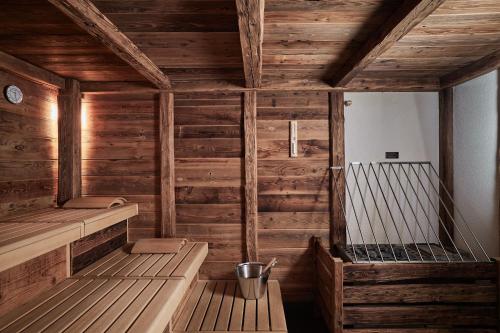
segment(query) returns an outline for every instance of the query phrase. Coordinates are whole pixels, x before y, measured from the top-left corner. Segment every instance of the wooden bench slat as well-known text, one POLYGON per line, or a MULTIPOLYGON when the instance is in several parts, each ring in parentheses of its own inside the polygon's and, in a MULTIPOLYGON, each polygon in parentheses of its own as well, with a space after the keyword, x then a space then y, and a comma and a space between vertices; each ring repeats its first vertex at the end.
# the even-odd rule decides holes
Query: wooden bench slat
POLYGON ((84 287, 75 293, 69 298, 55 307, 50 310, 50 313, 48 313, 37 320, 28 327, 22 330, 23 332, 30 333, 34 333, 41 332, 47 328, 51 324, 56 320, 63 316, 81 301, 101 286, 106 281, 102 280, 92 281, 84 287))
POLYGON ((128 273, 126 273, 126 276, 133 276, 140 277, 144 275, 146 271, 150 269, 163 255, 161 254, 153 254, 150 256, 143 262, 132 271, 128 273))
POLYGON ((276 281, 268 281, 268 291, 269 303, 270 315, 271 327, 273 331, 285 331, 287 330, 282 299, 279 283, 276 281))
POLYGON ((67 328, 67 332, 82 332, 86 330, 90 325, 92 325, 96 318, 98 318, 109 308, 110 304, 114 304, 116 300, 126 292, 135 282, 134 280, 123 280, 109 293, 103 298, 99 301, 89 310, 67 328))
MULTIPOLYGON (((108 332, 126 332, 129 327, 133 324, 135 320, 141 313, 146 307, 160 289, 165 283, 167 281, 161 280, 152 280, 146 287, 127 307, 120 315, 113 324, 109 327, 108 332)), ((142 331, 140 332, 144 332, 145 326, 142 331)))
POLYGON ((117 272, 113 274, 114 276, 125 277, 123 276, 128 276, 152 256, 152 254, 142 254, 144 255, 139 255, 137 256, 129 263, 124 267, 117 272))
POLYGON ((63 290, 54 297, 47 300, 35 308, 24 315, 21 314, 19 318, 18 318, 6 329, 1 331, 12 332, 16 332, 21 331, 29 325, 43 316, 59 304, 67 299, 90 283, 92 281, 79 281, 76 283, 71 285, 63 290))
POLYGON ((163 332, 173 314, 176 309, 178 304, 180 304, 185 292, 186 288, 184 288, 185 282, 180 280, 167 280, 162 286, 151 302, 147 306, 147 307, 140 315, 134 323, 128 330, 130 332, 163 332))
POLYGON ((162 277, 171 276, 172 273, 178 266, 188 255, 195 245, 196 243, 189 242, 181 248, 181 250, 176 254, 174 256, 155 276, 162 277))
POLYGON ((72 276, 74 278, 78 278, 82 276, 86 276, 101 269, 104 269, 101 267, 110 263, 114 262, 119 259, 117 258, 123 257, 127 254, 126 253, 120 249, 119 249, 108 254, 96 262, 89 266, 88 266, 72 276))
POLYGON ((267 331, 270 329, 269 322, 269 310, 268 297, 268 293, 266 292, 263 297, 257 300, 257 306, 258 310, 257 315, 257 330, 260 331, 267 331))
POLYGON ((230 323, 229 327, 229 331, 240 331, 242 328, 244 313, 245 300, 242 295, 239 287, 237 287, 234 299, 233 308, 232 310, 230 323))
POLYGON ((176 331, 185 331, 187 328, 201 296, 206 286, 207 282, 199 281, 194 288, 193 291, 184 307, 177 321, 175 328, 176 331))
POLYGON ((103 314, 88 327, 87 332, 104 332, 125 310, 138 296, 146 287, 150 282, 150 280, 136 280, 132 286, 123 293, 117 301, 112 304, 107 304, 108 307, 103 314))
POLYGON ((85 313, 119 284, 121 280, 112 280, 108 281, 95 290, 90 294, 84 300, 74 307, 69 311, 62 317, 53 322, 53 323, 45 329, 49 332, 62 332, 76 320, 84 313, 85 313))
POLYGON ((64 280, 53 288, 39 295, 37 298, 26 303, 1 316, 0 317, 0 331, 4 330, 4 329, 14 321, 26 315, 35 309, 40 305, 38 299, 44 299, 48 301, 57 296, 63 291, 78 282, 77 280, 64 280))
POLYGON ((257 313, 256 310, 257 304, 256 300, 246 300, 245 304, 245 308, 243 326, 243 330, 246 331, 255 331, 256 329, 256 317, 257 313))
POLYGON ((226 285, 226 289, 225 289, 222 303, 219 314, 217 320, 215 328, 216 331, 224 331, 228 329, 230 320, 234 297, 237 286, 235 281, 229 281, 226 285))
POLYGON ((195 276, 206 257, 208 253, 208 243, 194 243, 194 247, 192 249, 185 258, 185 259, 181 261, 175 270, 171 274, 171 276, 176 277, 184 277, 189 280, 190 280, 195 276))
POLYGON ((193 315, 188 326, 187 331, 195 331, 200 329, 211 299, 216 286, 216 281, 208 281, 206 286, 200 299, 193 315))
POLYGON ((224 293, 225 288, 226 284, 222 281, 218 281, 208 309, 201 327, 202 330, 211 331, 214 329, 224 293))
POLYGON ((172 254, 165 254, 152 266, 141 276, 148 277, 153 277, 157 276, 158 272, 160 272, 163 267, 168 264, 168 262, 175 256, 172 254))

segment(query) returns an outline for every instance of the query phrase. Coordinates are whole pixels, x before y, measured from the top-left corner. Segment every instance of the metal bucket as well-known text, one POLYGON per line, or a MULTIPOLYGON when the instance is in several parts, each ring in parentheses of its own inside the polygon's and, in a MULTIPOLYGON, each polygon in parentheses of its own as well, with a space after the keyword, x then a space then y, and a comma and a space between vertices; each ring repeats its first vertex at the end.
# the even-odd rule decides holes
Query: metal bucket
POLYGON ((265 266, 265 264, 258 262, 248 262, 240 264, 236 267, 236 273, 238 280, 240 289, 242 294, 245 299, 255 300, 260 298, 264 296, 267 290, 267 282, 270 274, 270 270, 267 271, 267 273, 261 276, 261 273, 265 266))

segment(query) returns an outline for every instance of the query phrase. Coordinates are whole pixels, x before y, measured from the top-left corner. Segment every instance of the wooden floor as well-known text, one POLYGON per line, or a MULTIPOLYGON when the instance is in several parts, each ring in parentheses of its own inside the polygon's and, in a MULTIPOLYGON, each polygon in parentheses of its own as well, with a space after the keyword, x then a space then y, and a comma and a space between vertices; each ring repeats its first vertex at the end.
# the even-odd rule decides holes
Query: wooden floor
POLYGON ((277 281, 269 281, 266 295, 258 300, 246 300, 242 297, 236 281, 216 281, 212 280, 198 282, 184 307, 174 328, 174 332, 213 332, 217 331, 234 332, 251 332, 255 331, 264 332, 287 332, 285 317, 279 284, 277 281))

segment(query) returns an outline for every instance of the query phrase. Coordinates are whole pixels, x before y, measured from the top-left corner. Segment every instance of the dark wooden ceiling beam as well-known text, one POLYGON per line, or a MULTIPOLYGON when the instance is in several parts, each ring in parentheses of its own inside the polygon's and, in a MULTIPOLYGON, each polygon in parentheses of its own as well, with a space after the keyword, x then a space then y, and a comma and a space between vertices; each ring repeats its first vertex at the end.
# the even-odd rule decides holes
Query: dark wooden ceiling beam
POLYGON ((33 82, 50 86, 56 88, 60 89, 65 87, 65 79, 52 72, 39 67, 1 51, 0 52, 0 68, 12 73, 16 74, 20 76, 33 82))
POLYGON ((447 74, 440 78, 440 83, 442 89, 446 88, 451 87, 472 79, 496 69, 500 68, 500 49, 468 65, 464 67, 447 74))
POLYGON ((264 0, 236 0, 240 38, 241 45, 246 86, 250 88, 255 88, 260 87, 262 74, 262 48, 264 29, 264 0))
POLYGON ((88 0, 48 0, 64 13, 83 29, 93 36, 100 40, 103 44, 110 48, 113 52, 134 68, 146 78, 158 87, 163 89, 171 87, 169 78, 124 34, 88 0))
POLYGON ((393 45, 441 5, 446 0, 406 0, 403 4, 363 46, 358 50, 352 56, 334 75, 331 82, 332 86, 342 87, 348 84, 353 78, 393 45))

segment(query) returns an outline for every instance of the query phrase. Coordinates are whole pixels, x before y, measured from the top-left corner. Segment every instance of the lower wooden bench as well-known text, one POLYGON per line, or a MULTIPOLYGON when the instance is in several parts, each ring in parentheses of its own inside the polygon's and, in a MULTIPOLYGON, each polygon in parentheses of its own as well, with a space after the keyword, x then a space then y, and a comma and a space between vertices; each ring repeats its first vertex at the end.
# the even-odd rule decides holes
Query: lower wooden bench
POLYGON ((258 300, 245 300, 242 296, 236 281, 198 281, 174 325, 174 332, 213 332, 217 331, 228 332, 287 332, 286 323, 280 289, 278 281, 269 281, 266 295, 258 300))
POLYGON ((67 279, 53 289, 0 318, 0 332, 73 332, 151 332, 163 332, 183 296, 185 291, 185 280, 119 279, 87 279, 81 280, 67 279))

